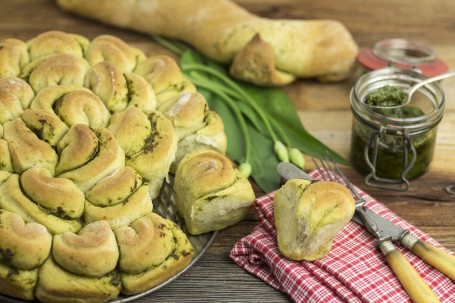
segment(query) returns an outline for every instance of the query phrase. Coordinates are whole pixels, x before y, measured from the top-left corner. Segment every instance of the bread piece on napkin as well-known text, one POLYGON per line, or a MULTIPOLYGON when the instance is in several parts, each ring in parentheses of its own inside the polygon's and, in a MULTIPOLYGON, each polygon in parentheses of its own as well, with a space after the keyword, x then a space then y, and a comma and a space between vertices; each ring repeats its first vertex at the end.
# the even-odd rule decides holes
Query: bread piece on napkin
POLYGON ((313 184, 307 180, 296 179, 289 181, 275 193, 274 200, 274 208, 275 226, 277 231, 278 245, 280 251, 285 257, 295 260, 305 260, 310 261, 319 259, 325 256, 329 251, 332 245, 332 240, 336 235, 351 219, 355 210, 355 203, 353 198, 349 191, 339 183, 326 181, 317 182, 313 184))
POLYGON ((179 213, 184 219, 186 227, 191 234, 198 234, 221 229, 234 224, 243 219, 247 214, 255 198, 255 194, 249 181, 233 166, 231 161, 225 156, 217 152, 209 150, 192 152, 184 157, 177 168, 175 180, 176 202, 176 206, 179 213))
MULTIPOLYGON (((269 44, 273 52, 275 69, 268 69, 272 76, 265 76, 262 72, 244 73, 234 73, 236 77, 262 85, 284 85, 289 83, 296 77, 316 77, 326 80, 339 80, 347 76, 355 60, 358 48, 350 33, 341 22, 333 20, 274 20, 259 17, 247 11, 232 1, 224 0, 195 0, 191 1, 183 0, 145 0, 135 1, 119 0, 115 1, 107 0, 92 1, 88 0, 57 0, 58 5, 65 10, 109 24, 121 27, 183 40, 214 60, 229 64, 237 54, 245 55, 250 58, 262 56, 260 47, 255 50, 256 55, 241 50, 257 35, 269 44), (278 72, 281 77, 275 77, 278 72), (255 78, 250 76, 260 76, 255 78)), ((259 70, 267 70, 269 63, 263 60, 260 65, 248 64, 245 68, 249 67, 259 70)), ((251 60, 237 58, 238 62, 251 60)))

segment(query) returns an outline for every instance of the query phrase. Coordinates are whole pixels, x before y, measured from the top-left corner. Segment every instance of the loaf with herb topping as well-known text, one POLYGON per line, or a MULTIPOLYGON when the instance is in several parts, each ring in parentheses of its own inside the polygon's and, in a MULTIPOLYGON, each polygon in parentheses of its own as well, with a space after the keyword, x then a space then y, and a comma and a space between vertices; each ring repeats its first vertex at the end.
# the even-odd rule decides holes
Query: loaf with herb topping
POLYGON ((307 180, 296 179, 290 180, 275 193, 273 202, 274 210, 275 225, 277 232, 278 247, 281 253, 286 257, 293 260, 303 260, 312 261, 322 258, 330 251, 333 239, 336 235, 351 219, 355 210, 355 203, 353 198, 348 189, 336 182, 322 181, 313 184, 307 180))
POLYGON ((246 216, 255 198, 254 192, 250 183, 233 164, 230 159, 223 155, 214 151, 207 150, 192 152, 183 158, 178 167, 175 178, 176 204, 178 212, 184 219, 186 227, 190 233, 194 235, 222 229, 238 222, 246 216))
POLYGON ((203 98, 187 98, 187 94, 198 96, 194 86, 183 78, 181 72, 171 58, 160 56, 146 57, 144 53, 113 36, 103 35, 90 40, 75 34, 51 31, 24 42, 16 39, 0 40, 0 169, 0 294, 26 300, 40 300, 46 302, 104 302, 115 298, 121 293, 131 295, 146 291, 169 279, 189 264, 194 254, 193 247, 187 236, 177 224, 154 213, 152 200, 157 197, 171 169, 184 154, 207 147, 225 153, 226 148, 223 124, 219 118, 213 124, 210 117, 215 116, 203 98), (195 136, 201 139, 190 146, 184 142, 195 136), (197 116, 189 113, 197 107, 197 116), (186 103, 181 100, 194 100, 186 103))

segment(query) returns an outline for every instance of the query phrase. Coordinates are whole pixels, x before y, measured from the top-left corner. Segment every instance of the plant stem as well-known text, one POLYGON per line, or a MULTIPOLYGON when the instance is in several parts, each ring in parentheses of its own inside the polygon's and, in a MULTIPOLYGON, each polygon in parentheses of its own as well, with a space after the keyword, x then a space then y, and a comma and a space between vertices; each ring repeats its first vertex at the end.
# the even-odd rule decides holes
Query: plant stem
POLYGON ((178 44, 179 43, 169 41, 168 39, 165 39, 160 36, 154 35, 152 35, 152 38, 159 44, 168 49, 176 54, 180 56, 184 51, 184 49, 180 48, 178 44))

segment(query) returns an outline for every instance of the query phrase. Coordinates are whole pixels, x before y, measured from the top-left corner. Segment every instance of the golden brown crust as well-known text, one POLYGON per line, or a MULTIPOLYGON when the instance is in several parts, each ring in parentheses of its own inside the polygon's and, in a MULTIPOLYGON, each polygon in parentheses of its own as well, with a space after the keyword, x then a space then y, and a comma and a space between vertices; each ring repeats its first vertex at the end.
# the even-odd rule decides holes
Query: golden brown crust
POLYGON ((177 209, 179 213, 184 219, 187 230, 193 235, 221 229, 234 224, 242 220, 247 214, 255 198, 254 192, 249 181, 235 168, 227 157, 217 152, 208 150, 194 152, 183 158, 177 169, 175 180, 176 202, 177 209))
POLYGON ((62 54, 58 55, 51 55, 47 57, 41 57, 31 62, 23 68, 20 78, 28 78, 28 82, 35 92, 37 92, 43 88, 50 86, 65 85, 70 85, 83 86, 85 77, 88 71, 90 66, 86 60, 82 58, 66 54, 62 54))
POLYGON ((78 35, 53 31, 44 33, 25 43, 13 40, 0 43, 0 239, 0 293, 27 300, 36 299, 47 302, 100 302, 117 297, 122 286, 119 274, 115 268, 122 263, 122 281, 126 284, 124 294, 143 292, 173 276, 190 262, 194 252, 191 243, 177 225, 154 214, 152 199, 157 196, 175 158, 178 139, 174 128, 179 127, 182 143, 188 137, 198 136, 203 144, 190 144, 181 151, 186 152, 225 137, 221 120, 214 119, 202 96, 195 93, 195 86, 184 79, 176 63, 168 58, 157 58, 147 61, 142 52, 111 36, 100 36, 91 41, 78 35), (138 234, 123 242, 123 248, 129 246, 124 260, 119 256, 118 243, 113 231, 119 229, 138 234), (172 121, 155 108, 159 100, 163 109, 171 107, 175 114, 172 121), (195 104, 179 104, 178 99, 189 91, 195 104), (147 240, 134 244, 134 239, 143 239, 147 240))
MULTIPOLYGON (((76 134, 70 142, 62 148, 59 143, 59 148, 61 151, 60 160, 57 167, 57 176, 67 178, 73 181, 82 191, 86 192, 97 183, 125 165, 125 154, 110 131, 104 128, 100 128, 95 132, 86 125, 82 124, 76 124, 66 135, 76 134), (82 155, 82 146, 85 142, 85 138, 89 138, 90 146, 82 155)), ((66 142, 65 136, 60 142, 66 142)))
MULTIPOLYGON (((234 2, 227 0, 221 0, 211 1, 209 7, 205 0, 196 0, 189 2, 185 0, 168 1, 164 0, 155 0, 152 5, 144 5, 144 0, 131 2, 126 0, 118 1, 116 6, 109 6, 107 0, 99 1, 94 6, 90 0, 60 0, 56 2, 64 9, 102 22, 136 30, 142 32, 155 34, 179 39, 190 44, 210 58, 223 63, 230 63, 252 39, 257 34, 272 47, 275 60, 275 69, 296 77, 317 77, 326 80, 339 80, 345 78, 349 73, 355 61, 358 49, 357 45, 346 27, 338 21, 332 20, 305 20, 271 19, 261 18, 248 12, 234 2), (173 20, 171 25, 168 20, 173 20)), ((260 77, 255 79, 256 84, 262 80, 275 85, 280 85, 284 82, 272 83, 273 77, 260 77)), ((247 78, 242 80, 252 80, 251 73, 247 78)), ((256 66, 260 69, 264 68, 263 64, 256 66)), ((262 75, 254 71, 253 75, 262 75)), ((252 56, 256 57, 261 55, 258 53, 252 56)), ((237 76, 245 75, 237 72, 237 76)))
POLYGON ((24 109, 28 108, 33 99, 35 95, 28 83, 19 78, 15 77, 7 77, 0 80, 0 124, 10 121, 18 117, 23 113, 24 109))
POLYGON ((274 200, 274 208, 275 226, 277 230, 277 237, 279 250, 286 257, 295 260, 305 260, 312 261, 324 257, 329 251, 331 247, 333 239, 340 230, 350 221, 354 213, 355 207, 355 203, 350 191, 340 184, 335 182, 322 181, 312 184, 307 180, 294 179, 289 181, 275 193, 274 200))
POLYGON ((41 34, 32 39, 27 42, 28 50, 32 61, 41 57, 46 57, 50 55, 61 54, 67 54, 82 58, 86 49, 90 43, 89 40, 82 36, 75 34, 71 34, 58 31, 49 31, 41 34))
POLYGON ((123 285, 122 293, 128 295, 132 295, 140 293, 152 288, 164 282, 185 268, 191 261, 194 254, 194 250, 191 243, 181 229, 177 225, 177 224, 169 220, 166 220, 168 228, 172 231, 172 240, 175 245, 170 255, 160 264, 147 270, 137 273, 130 273, 122 272, 121 275, 122 287, 123 285))
POLYGON ((291 74, 280 71, 276 69, 274 49, 271 44, 261 39, 259 34, 256 34, 235 56, 230 67, 229 71, 232 76, 261 86, 283 86, 289 84, 297 78, 291 74))
POLYGON ((77 219, 82 216, 84 209, 85 198, 84 194, 73 182, 68 179, 62 178, 54 178, 49 170, 41 168, 34 167, 25 171, 20 177, 20 184, 26 196, 45 209, 46 209, 52 213, 58 214, 63 217, 70 219, 77 219))
POLYGON ((84 218, 87 223, 95 222, 101 220, 105 220, 109 223, 110 227, 114 230, 120 227, 127 226, 137 219, 152 212, 153 208, 152 200, 149 192, 149 188, 147 185, 143 185, 134 192, 123 202, 107 207, 102 207, 96 206, 87 201, 86 200, 84 218))
POLYGON ((86 225, 77 234, 69 232, 58 234, 53 237, 52 248, 52 255, 55 261, 65 270, 75 274, 92 277, 99 277, 107 274, 116 268, 119 257, 119 252, 115 236, 107 221, 98 221, 86 225))
POLYGON ((175 250, 174 236, 167 220, 154 213, 151 213, 135 221, 129 226, 116 229, 115 232, 119 245, 121 257, 119 264, 119 269, 123 272, 131 274, 137 274, 157 266, 164 262, 167 257, 175 250))
POLYGON ((59 119, 69 127, 79 124, 85 124, 95 128, 102 127, 107 127, 110 117, 110 113, 98 96, 91 91, 82 87, 73 85, 60 85, 58 86, 52 86, 41 89, 31 103, 30 109, 37 110, 42 109, 59 117, 59 119))
POLYGON ((115 205, 126 201, 130 195, 136 191, 143 183, 142 178, 133 168, 127 166, 124 168, 120 169, 97 184, 85 194, 87 201, 96 206, 105 207, 115 205))
POLYGON ((25 223, 21 216, 5 210, 0 210, 0 262, 13 267, 24 270, 30 270, 38 267, 46 260, 50 253, 52 237, 43 225, 33 222, 25 223))
POLYGON ((112 118, 109 128, 117 139, 120 145, 124 149, 127 158, 126 163, 137 171, 146 181, 150 183, 150 193, 153 199, 156 197, 174 159, 177 148, 177 138, 171 121, 158 111, 154 111, 146 114, 134 107, 125 111, 115 114, 112 118))
POLYGON ((65 270, 57 264, 52 257, 47 259, 45 263, 39 268, 38 278, 39 282, 35 292, 37 299, 43 302, 64 303, 73 303, 90 302, 88 303, 106 302, 117 297, 120 292, 121 286, 118 273, 114 271, 106 275, 99 277, 91 277, 78 275, 65 270))
POLYGON ((122 40, 114 36, 108 35, 100 35, 91 41, 85 54, 88 62, 93 66, 100 62, 109 62, 115 65, 121 72, 130 72, 134 70, 138 63, 144 60, 145 56, 142 51, 127 44, 122 40))
POLYGON ((41 167, 47 169, 53 173, 58 160, 57 155, 50 145, 38 138, 25 124, 19 117, 11 121, 4 124, 4 140, 8 142, 9 150, 11 157, 14 170, 17 173, 21 173, 32 167, 41 167))
POLYGON ((9 77, 15 77, 19 76, 23 67, 30 61, 30 57, 28 51, 26 43, 20 40, 11 38, 9 39, 5 39, 0 41, 0 78, 9 77))
POLYGON ((53 234, 68 231, 77 232, 82 228, 82 224, 80 220, 68 220, 57 216, 57 214, 53 214, 39 206, 33 201, 28 198, 21 190, 19 179, 19 175, 13 173, 0 187, 0 208, 18 214, 27 222, 37 222, 45 226, 49 232, 53 234))

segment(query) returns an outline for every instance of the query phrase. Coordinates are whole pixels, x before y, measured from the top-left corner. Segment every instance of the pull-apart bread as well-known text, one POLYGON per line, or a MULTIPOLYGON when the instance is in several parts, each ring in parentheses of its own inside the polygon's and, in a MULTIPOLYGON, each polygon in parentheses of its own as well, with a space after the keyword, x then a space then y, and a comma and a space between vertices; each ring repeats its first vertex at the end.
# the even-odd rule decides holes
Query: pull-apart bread
POLYGON ((336 182, 322 181, 311 184, 309 180, 296 179, 287 181, 275 194, 273 203, 274 209, 275 225, 277 232, 278 247, 280 251, 285 257, 295 260, 304 260, 311 261, 319 259, 325 256, 331 248, 333 239, 336 235, 351 219, 355 210, 355 202, 348 189, 336 182))
POLYGON ((153 200, 158 197, 163 183, 187 153, 202 150, 213 150, 223 155, 226 150, 226 138, 222 121, 217 114, 209 109, 205 100, 183 76, 176 63, 170 58, 162 56, 147 57, 142 51, 113 36, 103 35, 90 40, 80 35, 51 31, 24 42, 17 39, 0 40, 0 294, 26 300, 39 300, 45 302, 102 302, 115 298, 121 293, 128 295, 144 292, 170 278, 190 263, 195 251, 187 236, 177 224, 153 212, 153 200))
POLYGON ((184 219, 186 227, 190 233, 194 235, 225 228, 238 222, 246 216, 255 198, 255 194, 249 181, 242 175, 238 169, 234 167, 230 159, 218 152, 207 150, 205 151, 196 151, 186 155, 180 163, 176 173, 175 180, 176 204, 178 212, 184 219))
POLYGON ((358 50, 358 46, 345 26, 340 21, 325 19, 321 20, 273 19, 262 18, 247 11, 231 0, 139 0, 135 1, 123 0, 57 0, 58 5, 63 9, 104 23, 145 33, 160 35, 181 40, 191 45, 213 60, 224 63, 230 64, 230 72, 233 77, 256 84, 278 86, 289 84, 297 78, 315 77, 325 81, 334 81, 346 78, 352 68, 358 50))

